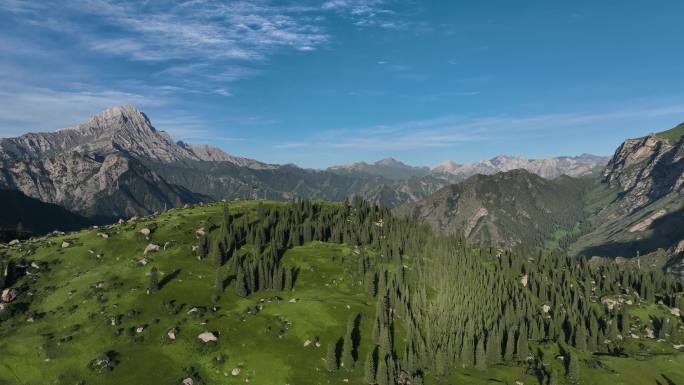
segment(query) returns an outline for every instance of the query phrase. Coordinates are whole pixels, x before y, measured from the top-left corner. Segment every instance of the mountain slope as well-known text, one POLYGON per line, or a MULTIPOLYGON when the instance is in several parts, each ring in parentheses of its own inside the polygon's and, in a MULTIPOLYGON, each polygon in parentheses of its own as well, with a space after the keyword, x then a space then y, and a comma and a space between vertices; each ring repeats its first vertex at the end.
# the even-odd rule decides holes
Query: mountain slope
POLYGON ((432 173, 443 174, 447 174, 460 180, 476 174, 492 175, 501 172, 510 171, 516 169, 524 169, 530 172, 546 178, 552 179, 562 175, 566 175, 575 177, 586 176, 596 173, 608 162, 609 158, 587 154, 583 154, 575 157, 554 157, 543 159, 529 159, 522 157, 515 157, 503 155, 487 160, 480 161, 468 164, 457 164, 450 161, 444 161, 432 169, 432 173))
POLYGON ((28 197, 19 191, 13 190, 0 189, 0 241, 8 241, 17 237, 24 237, 36 234, 43 234, 54 230, 69 231, 80 229, 89 225, 90 221, 85 218, 70 212, 57 205, 44 203, 35 199, 28 197))
POLYGON ((0 186, 18 190, 29 196, 44 202, 57 204, 75 212, 102 220, 145 214, 168 207, 200 201, 206 197, 191 192, 181 187, 171 185, 142 165, 138 159, 145 159, 164 162, 186 159, 199 159, 193 152, 174 143, 166 133, 156 130, 144 114, 131 107, 124 106, 107 109, 83 124, 49 133, 27 134, 20 137, 0 140, 0 186))
POLYGON ((431 170, 426 167, 416 167, 407 165, 393 158, 386 158, 370 164, 363 162, 359 162, 348 165, 341 165, 329 167, 327 171, 346 174, 365 174, 378 176, 393 180, 401 180, 408 179, 412 177, 421 177, 427 175, 431 170))
POLYGON ((528 246, 540 246, 555 230, 574 226, 583 217, 583 195, 588 182, 584 180, 566 177, 549 180, 523 170, 515 170, 490 176, 484 175, 475 175, 460 183, 448 186, 436 192, 424 200, 399 207, 396 212, 429 225, 434 229, 448 233, 455 233, 463 236, 471 243, 509 247, 521 244, 528 246))
POLYGON ((155 384, 188 385, 231 384, 462 384, 483 385, 520 382, 526 384, 564 383, 566 369, 582 385, 680 383, 684 380, 682 282, 660 272, 633 264, 610 261, 582 261, 554 254, 469 247, 458 238, 434 234, 427 228, 395 217, 387 210, 356 200, 351 203, 246 201, 188 207, 112 225, 66 234, 53 234, 10 245, 0 244, 0 345, 0 384, 155 384))
POLYGON ((618 192, 617 197, 593 217, 594 228, 590 233, 579 239, 572 249, 573 253, 589 255, 630 256, 652 252, 660 248, 669 250, 674 254, 681 254, 680 242, 684 240, 684 140, 682 136, 682 125, 662 133, 625 141, 616 151, 613 157, 604 170, 602 178, 604 184, 618 192))

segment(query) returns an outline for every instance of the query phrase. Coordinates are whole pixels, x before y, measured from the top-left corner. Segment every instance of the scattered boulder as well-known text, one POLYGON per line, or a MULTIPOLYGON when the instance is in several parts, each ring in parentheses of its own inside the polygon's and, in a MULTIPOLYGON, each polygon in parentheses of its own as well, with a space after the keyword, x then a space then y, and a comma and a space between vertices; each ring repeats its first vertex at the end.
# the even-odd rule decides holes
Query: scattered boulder
POLYGON ((160 246, 155 244, 149 243, 144 250, 144 255, 145 255, 150 252, 157 252, 160 250, 160 246))
POLYGON ((199 245, 192 245, 192 252, 197 252, 199 249, 199 245))
POLYGON ((677 317, 679 317, 681 316, 681 312, 680 309, 675 307, 676 308, 670 308, 670 313, 673 315, 677 317))
POLYGON ((216 341, 218 340, 218 337, 212 332, 207 331, 207 332, 200 333, 197 338, 201 340, 202 342, 206 343, 216 341))
POLYGON ((549 312, 551 308, 548 304, 544 304, 542 307, 542 310, 545 314, 549 312))
POLYGON ((119 219, 117 223, 120 224, 121 224, 125 223, 123 219, 119 219))
POLYGON ((0 295, 0 299, 2 302, 9 303, 15 300, 18 295, 17 291, 14 289, 4 289, 0 295))
POLYGON ((65 241, 63 241, 62 245, 61 243, 61 248, 67 248, 71 246, 71 244, 69 242, 65 241))
POLYGON ((131 217, 128 221, 128 223, 133 223, 139 219, 138 216, 135 216, 131 217))
POLYGON ((292 303, 296 303, 297 301, 297 299, 296 298, 292 298, 287 302, 292 303))
POLYGON ((306 340, 303 345, 304 347, 308 347, 311 343, 311 341, 310 340, 306 340))
POLYGON ((237 368, 233 368, 231 372, 232 375, 235 376, 239 375, 241 371, 241 369, 236 367, 237 368))
POLYGON ((646 328, 645 330, 646 334, 646 337, 650 339, 655 339, 655 334, 654 330, 650 328, 646 328))
POLYGON ((149 239, 150 233, 151 235, 151 230, 148 228, 144 228, 139 231, 140 235, 141 234, 147 239, 149 239))
POLYGON ((99 232, 98 234, 97 232, 97 236, 98 236, 104 239, 108 239, 109 237, 109 235, 105 233, 99 232))
POLYGON ((602 303, 607 309, 608 310, 612 310, 618 305, 618 301, 615 300, 610 298, 604 298, 603 300, 602 298, 602 303))
POLYGON ((197 238, 199 238, 205 236, 205 230, 202 226, 202 228, 197 229, 195 234, 197 238))
POLYGON ((144 327, 142 326, 140 326, 136 328, 136 333, 142 333, 144 331, 144 327))
POLYGON ((148 264, 149 262, 149 260, 145 257, 141 259, 137 262, 141 265, 144 266, 148 264))
POLYGON ((94 359, 90 362, 89 366, 94 372, 100 373, 111 370, 115 367, 115 362, 111 359, 109 354, 105 354, 101 356, 94 359))
POLYGON ((528 283, 529 278, 527 274, 523 276, 522 277, 520 281, 524 288, 525 287, 526 287, 528 283))
POLYGON ((18 244, 21 242, 17 239, 15 239, 9 242, 9 246, 13 246, 18 244))
POLYGON ((193 385, 194 383, 193 379, 188 377, 189 378, 185 378, 182 382, 182 385, 193 385))
POLYGON ((175 340, 176 338, 176 333, 177 333, 175 329, 172 329, 167 332, 167 336, 169 340, 175 340))

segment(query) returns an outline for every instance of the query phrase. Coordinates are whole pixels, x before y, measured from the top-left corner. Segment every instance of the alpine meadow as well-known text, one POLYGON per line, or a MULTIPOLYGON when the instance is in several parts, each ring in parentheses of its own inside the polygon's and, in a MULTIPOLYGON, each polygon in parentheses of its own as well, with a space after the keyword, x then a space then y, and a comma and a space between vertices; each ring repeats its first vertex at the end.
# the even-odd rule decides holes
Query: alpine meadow
POLYGON ((340 384, 379 385, 669 385, 684 384, 684 122, 684 78, 678 65, 683 59, 682 3, 668 0, 657 6, 636 1, 562 3, 383 0, 200 0, 186 1, 72 0, 64 2, 0 1, 0 203, 0 385, 212 385, 216 384, 311 385, 340 384))

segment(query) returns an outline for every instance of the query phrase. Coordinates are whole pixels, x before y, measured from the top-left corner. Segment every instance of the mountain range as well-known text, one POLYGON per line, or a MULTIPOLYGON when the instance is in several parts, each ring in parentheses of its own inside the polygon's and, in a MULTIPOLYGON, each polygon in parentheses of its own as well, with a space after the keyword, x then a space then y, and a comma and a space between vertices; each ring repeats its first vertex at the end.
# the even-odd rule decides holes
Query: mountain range
POLYGON ((403 163, 393 158, 386 158, 373 163, 359 162, 348 165, 340 165, 329 167, 328 171, 347 174, 364 174, 380 176, 390 179, 399 180, 430 175, 446 178, 453 182, 463 180, 476 174, 489 175, 519 169, 523 169, 542 177, 551 179, 563 175, 576 177, 585 176, 600 172, 603 167, 608 163, 610 157, 606 157, 586 154, 573 157, 553 157, 542 159, 529 159, 519 156, 500 155, 491 159, 465 164, 457 164, 450 160, 446 160, 431 168, 423 166, 411 166, 403 163))
POLYGON ((389 157, 374 163, 361 162, 319 170, 302 168, 292 164, 277 165, 231 155, 215 147, 174 142, 168 133, 156 129, 145 114, 131 106, 109 108, 80 125, 47 133, 32 133, 0 140, 0 187, 20 192, 28 198, 63 207, 78 216, 99 224, 194 203, 243 198, 286 200, 299 198, 341 201, 358 196, 430 225, 440 231, 460 233, 471 242, 499 246, 552 246, 575 254, 621 256, 665 250, 672 255, 679 255, 684 248, 681 231, 683 170, 682 158, 684 126, 624 142, 611 158, 589 155, 540 159, 504 156, 462 165, 446 161, 434 167, 411 166, 389 157))

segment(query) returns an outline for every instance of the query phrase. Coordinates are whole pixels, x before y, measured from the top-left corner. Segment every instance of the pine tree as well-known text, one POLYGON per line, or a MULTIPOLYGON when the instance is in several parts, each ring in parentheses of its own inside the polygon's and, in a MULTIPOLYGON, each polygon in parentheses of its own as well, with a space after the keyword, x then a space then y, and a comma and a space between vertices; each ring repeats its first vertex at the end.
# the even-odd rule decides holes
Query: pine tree
POLYGON ((580 366, 579 359, 572 354, 568 354, 567 359, 568 357, 567 377, 570 383, 575 384, 580 384, 580 366))
POLYGON ((575 334, 575 346, 578 350, 582 351, 586 351, 587 349, 587 341, 585 327, 583 322, 580 322, 578 326, 577 325, 577 330, 575 334))
POLYGON ((504 354, 504 359, 507 363, 513 360, 515 345, 515 334, 513 330, 508 330, 507 335, 506 344, 504 354))
POLYGON ((386 362, 386 358, 380 357, 378 366, 377 370, 376 379, 378 385, 391 385, 387 364, 386 362))
POLYGON ((518 361, 526 361, 529 354, 529 347, 526 328, 522 327, 519 334, 517 341, 517 346, 516 353, 518 361))
POLYGON ((374 348, 374 349, 368 352, 366 359, 364 371, 364 379, 367 384, 376 384, 376 362, 375 357, 378 348, 374 348))
POLYGON ((481 370, 487 370, 487 363, 485 350, 484 343, 484 338, 480 337, 477 343, 475 353, 475 365, 476 369, 481 370))
POLYGON ((217 270, 215 274, 215 281, 214 283, 216 295, 219 296, 223 293, 223 288, 224 290, 223 283, 223 276, 220 270, 217 270))
POLYGON ((336 343, 329 343, 327 348, 326 361, 326 368, 329 372, 333 372, 338 369, 337 356, 336 347, 336 343))
POLYGON ((490 365, 494 365, 500 363, 501 359, 501 344, 497 332, 492 332, 488 337, 487 341, 486 350, 487 363, 490 365))
POLYGON ((149 276, 149 286, 148 288, 150 293, 154 293, 158 291, 159 287, 159 273, 157 268, 153 267, 150 271, 149 276))
POLYGON ((344 338, 342 356, 342 365, 345 369, 349 371, 353 370, 354 366, 353 349, 353 344, 351 334, 347 333, 344 338))
POLYGON ((242 268, 239 268, 238 271, 236 279, 235 288, 236 286, 236 294, 241 297, 246 297, 249 293, 247 287, 246 280, 246 276, 242 268))

